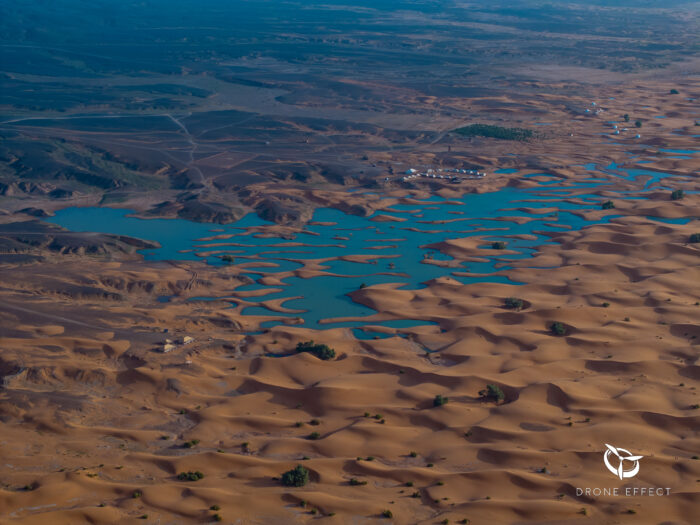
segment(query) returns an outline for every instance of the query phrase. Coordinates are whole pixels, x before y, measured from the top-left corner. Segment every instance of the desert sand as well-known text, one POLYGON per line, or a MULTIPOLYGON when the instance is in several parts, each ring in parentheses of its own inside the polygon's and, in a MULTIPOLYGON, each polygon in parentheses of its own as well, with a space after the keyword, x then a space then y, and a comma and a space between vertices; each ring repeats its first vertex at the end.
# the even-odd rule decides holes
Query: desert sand
MULTIPOLYGON (((367 287, 351 293, 352 300, 377 310, 374 321, 405 318, 431 320, 437 325, 398 329, 375 327, 389 338, 360 340, 347 328, 313 331, 291 317, 288 324, 260 331, 267 316, 242 314, 243 307, 262 304, 255 291, 235 291, 244 284, 245 258, 222 268, 200 262, 148 262, 129 250, 56 250, 47 245, 21 248, 42 261, 2 259, 0 270, 0 523, 208 523, 220 518, 225 523, 503 523, 694 523, 700 513, 699 369, 697 364, 700 310, 700 245, 687 242, 699 228, 698 155, 680 159, 659 149, 685 149, 695 143, 693 124, 686 116, 688 97, 668 98, 669 83, 660 83, 602 88, 597 97, 609 116, 630 113, 645 118, 643 146, 627 134, 616 145, 599 145, 608 117, 550 115, 549 139, 528 143, 490 144, 480 159, 490 176, 458 186, 437 182, 376 187, 377 198, 334 189, 308 190, 278 185, 275 190, 314 204, 364 214, 435 195, 454 199, 469 191, 486 192, 505 186, 532 187, 538 181, 521 176, 546 171, 568 185, 591 175, 581 165, 617 163, 690 178, 668 180, 687 195, 676 202, 661 188, 639 201, 615 201, 621 217, 576 231, 562 231, 507 273, 523 286, 488 283, 464 285, 448 276, 428 282, 425 289, 405 290, 392 283, 367 287), (621 483, 602 466, 606 442, 644 456, 640 476, 621 483), (577 496, 577 487, 668 487, 666 496, 577 496), (293 349, 308 339, 331 346, 337 354, 328 362, 293 349), (279 476, 298 464, 308 469, 311 482, 300 488, 282 486, 279 476), (505 397, 497 401, 479 395, 488 384, 498 385, 505 397), (648 215, 665 218, 696 217, 685 225, 650 221, 648 215), (198 481, 180 481, 178 473, 202 472, 198 481), (522 298, 522 309, 505 308, 507 297, 522 298), (555 320, 566 332, 558 337, 549 330, 555 320), (516 174, 493 174, 504 167, 521 170, 516 174), (446 405, 433 406, 437 395, 448 397, 446 405), (239 300, 233 309, 225 299, 233 295, 239 300), (202 296, 222 298, 214 301, 188 300, 202 296)), ((485 256, 478 236, 441 242, 432 247, 465 263, 485 256)), ((439 164, 459 138, 446 135, 437 151, 405 155, 401 163, 439 164)), ((319 276, 324 260, 315 260, 300 269, 264 278, 263 285, 282 286, 285 276, 319 276)), ((619 179, 597 191, 603 199, 638 190, 644 181, 619 179)), ((225 235, 212 235, 203 254, 237 248, 225 235)), ((246 205, 256 210, 271 187, 252 185, 246 205)), ((294 245, 303 221, 271 229, 294 245)), ((265 301, 269 311, 294 312, 280 301, 265 301)), ((682 86, 687 94, 698 87, 688 80, 682 86)), ((568 102, 581 108, 591 103, 582 99, 568 102)), ((376 221, 394 221, 380 212, 376 221)))

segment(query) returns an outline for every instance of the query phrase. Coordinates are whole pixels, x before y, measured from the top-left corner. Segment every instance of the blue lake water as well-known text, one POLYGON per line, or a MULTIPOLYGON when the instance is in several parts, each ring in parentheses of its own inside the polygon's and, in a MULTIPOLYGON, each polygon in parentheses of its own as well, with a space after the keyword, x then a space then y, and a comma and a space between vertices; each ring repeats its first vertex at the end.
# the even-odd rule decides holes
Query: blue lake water
MULTIPOLYGON (((620 216, 612 209, 596 222, 584 219, 580 212, 599 208, 604 198, 589 192, 601 186, 606 179, 593 178, 565 186, 551 175, 534 190, 504 188, 493 193, 467 194, 458 200, 447 200, 437 197, 395 205, 378 213, 397 218, 398 222, 373 222, 371 217, 361 217, 326 208, 314 211, 313 223, 306 226, 292 239, 260 235, 275 226, 252 213, 231 225, 205 224, 176 219, 140 219, 129 216, 130 210, 106 208, 66 208, 47 220, 72 231, 96 231, 157 241, 162 248, 142 251, 146 260, 203 260, 212 265, 226 265, 220 258, 223 254, 234 256, 234 264, 255 283, 221 291, 221 298, 234 306, 242 304, 244 315, 270 316, 261 328, 268 328, 295 318, 302 318, 306 327, 319 329, 343 326, 355 328, 355 336, 362 338, 387 336, 378 332, 364 332, 356 328, 366 325, 392 327, 398 330, 436 322, 427 313, 425 319, 403 319, 399 311, 393 320, 339 322, 330 320, 341 317, 365 317, 377 314, 374 310, 352 301, 347 294, 361 287, 385 283, 399 283, 403 289, 421 289, 426 281, 448 275, 461 283, 490 282, 520 284, 507 277, 511 262, 531 257, 541 245, 553 242, 542 233, 566 229, 578 229, 620 216), (484 249, 482 260, 463 262, 455 267, 444 267, 429 261, 451 262, 451 257, 427 246, 441 241, 480 235, 484 249), (308 259, 325 259, 322 275, 306 278, 292 273, 282 276, 283 286, 268 286, 259 282, 261 277, 300 270, 308 259), (258 302, 285 299, 283 306, 293 312, 276 313, 258 302), (505 241, 507 250, 491 249, 493 241, 505 241), (350 255, 367 257, 361 263, 342 259, 350 255), (514 221, 514 217, 526 217, 528 222, 514 221), (258 291, 261 295, 249 296, 250 291, 258 291)), ((666 175, 642 170, 620 170, 612 163, 605 173, 631 180, 650 176, 644 188, 660 181, 666 175)))

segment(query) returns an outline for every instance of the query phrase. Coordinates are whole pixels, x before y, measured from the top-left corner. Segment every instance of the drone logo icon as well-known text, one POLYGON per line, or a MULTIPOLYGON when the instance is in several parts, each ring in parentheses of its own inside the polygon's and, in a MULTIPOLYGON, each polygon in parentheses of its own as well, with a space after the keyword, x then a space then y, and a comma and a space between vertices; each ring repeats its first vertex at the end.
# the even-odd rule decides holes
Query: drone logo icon
POLYGON ((640 469, 639 460, 645 456, 634 456, 629 450, 614 447, 608 444, 605 444, 608 450, 604 453, 604 462, 609 471, 615 475, 621 480, 625 478, 631 478, 637 475, 640 469), (617 467, 614 467, 610 462, 610 456, 615 456, 619 462, 617 467), (634 465, 628 470, 624 470, 625 462, 629 462, 634 465))

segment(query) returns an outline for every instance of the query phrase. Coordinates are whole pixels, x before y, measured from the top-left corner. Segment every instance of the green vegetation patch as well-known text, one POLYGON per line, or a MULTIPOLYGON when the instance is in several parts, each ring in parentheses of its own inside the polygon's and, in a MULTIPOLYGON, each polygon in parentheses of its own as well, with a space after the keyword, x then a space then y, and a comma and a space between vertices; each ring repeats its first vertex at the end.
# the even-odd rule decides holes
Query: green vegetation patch
POLYGON ((189 471, 187 472, 182 472, 178 474, 177 478, 181 481, 197 481, 203 479, 204 475, 201 471, 189 471))
POLYGON ((480 124, 472 124, 465 127, 456 129, 454 133, 467 137, 477 137, 494 138, 503 140, 526 141, 536 136, 534 131, 526 128, 510 127, 503 127, 494 125, 480 124))
POLYGON ((333 349, 324 344, 315 344, 314 341, 307 341, 298 343, 296 349, 297 352, 307 352, 311 353, 318 358, 322 360, 330 360, 334 358, 336 354, 333 349))
POLYGON ((485 400, 491 400, 497 402, 497 403, 503 401, 505 398, 505 394, 499 386, 495 384, 488 384, 486 389, 479 391, 479 395, 485 400))
POLYGON ((306 468, 301 465, 297 465, 295 468, 288 471, 284 473, 281 477, 281 482, 284 486, 293 487, 298 487, 305 486, 309 481, 309 472, 306 468))
POLYGON ((515 297, 509 297, 504 300, 504 306, 509 309, 520 310, 524 308, 525 304, 523 300, 519 298, 515 297))

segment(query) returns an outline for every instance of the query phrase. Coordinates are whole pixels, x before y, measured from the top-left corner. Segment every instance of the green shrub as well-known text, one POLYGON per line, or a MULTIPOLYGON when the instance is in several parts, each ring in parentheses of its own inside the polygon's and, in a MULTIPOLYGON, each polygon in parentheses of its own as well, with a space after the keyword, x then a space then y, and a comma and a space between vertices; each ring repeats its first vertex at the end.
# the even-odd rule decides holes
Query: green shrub
POLYGON ((625 114, 624 113, 623 118, 625 122, 629 122, 630 118, 629 114, 625 114))
POLYGON ((679 94, 679 91, 676 89, 674 88, 669 90, 671 91, 669 92, 671 95, 675 95, 679 94))
POLYGON ((313 433, 309 434, 308 439, 313 440, 317 440, 321 438, 320 433, 316 432, 311 432, 313 433))
POLYGON ((417 457, 417 452, 413 451, 412 450, 409 454, 409 456, 414 458, 417 457))
POLYGON ((636 121, 635 122, 635 127, 640 128, 641 128, 643 124, 642 121, 638 120, 636 121))
POLYGON ((223 255, 221 258, 222 261, 231 264, 233 264, 235 260, 233 256, 231 255, 223 255))
POLYGON ((603 202, 601 206, 602 209, 604 210, 613 209, 615 208, 615 204, 610 200, 606 200, 608 201, 603 202))
POLYGON ((690 235, 689 238, 688 242, 691 243, 700 243, 700 233, 694 233, 690 235))
POLYGON ((324 344, 316 344, 312 341, 311 341, 297 343, 296 352, 307 352, 311 353, 321 360, 329 360, 335 358, 335 351, 331 348, 324 344))
POLYGON ((220 506, 215 504, 210 507, 210 510, 215 511, 216 511, 220 510, 220 506))
POLYGON ((504 140, 508 140, 525 141, 535 137, 534 131, 524 128, 514 127, 510 128, 493 125, 481 124, 472 124, 464 127, 456 129, 455 133, 468 137, 477 137, 494 138, 504 140))
POLYGON ((486 400, 492 400, 498 402, 505 400, 505 394, 499 386, 495 384, 487 384, 486 389, 480 391, 479 395, 486 400))
POLYGON ((295 468, 288 471, 284 473, 281 477, 281 483, 286 486, 291 487, 298 487, 305 486, 309 481, 309 471, 301 465, 297 465, 295 468))
POLYGON ((194 448, 198 443, 199 445, 200 440, 196 439, 192 439, 192 440, 186 442, 182 445, 186 448, 194 448))
POLYGON ((514 297, 507 297, 504 302, 505 307, 509 309, 520 310, 524 307, 525 303, 522 299, 514 297))
POLYGON ((681 189, 677 189, 679 190, 674 190, 671 194, 671 200, 679 200, 683 198, 684 196, 684 191, 681 189))
POLYGON ((364 481, 361 481, 355 478, 351 478, 349 482, 350 485, 353 486, 362 486, 367 485, 368 482, 363 480, 364 481))
POLYGON ((132 498, 136 499, 142 497, 142 495, 143 495, 141 490, 135 490, 132 494, 132 498))
POLYGON ((381 515, 382 517, 390 519, 393 518, 393 514, 391 510, 384 510, 381 515))
POLYGON ((506 243, 502 241, 494 241, 493 243, 492 241, 491 248, 493 249, 502 250, 506 248, 506 243))
POLYGON ((177 478, 181 481, 192 481, 192 482, 200 480, 204 477, 203 473, 199 471, 189 471, 187 472, 182 472, 178 474, 177 478))
POLYGON ((560 336, 565 335, 566 333, 566 329, 564 325, 560 322, 556 321, 550 325, 550 331, 553 335, 560 336))
POLYGON ((213 515, 213 520, 217 522, 219 522, 223 521, 223 517, 219 514, 218 513, 213 515))
POLYGON ((189 471, 185 472, 178 473, 178 479, 182 481, 196 481, 200 480, 204 478, 204 474, 200 471, 189 471))
POLYGON ((448 403, 449 399, 449 398, 439 394, 437 395, 436 395, 433 401, 433 406, 435 407, 439 407, 444 405, 448 403))

